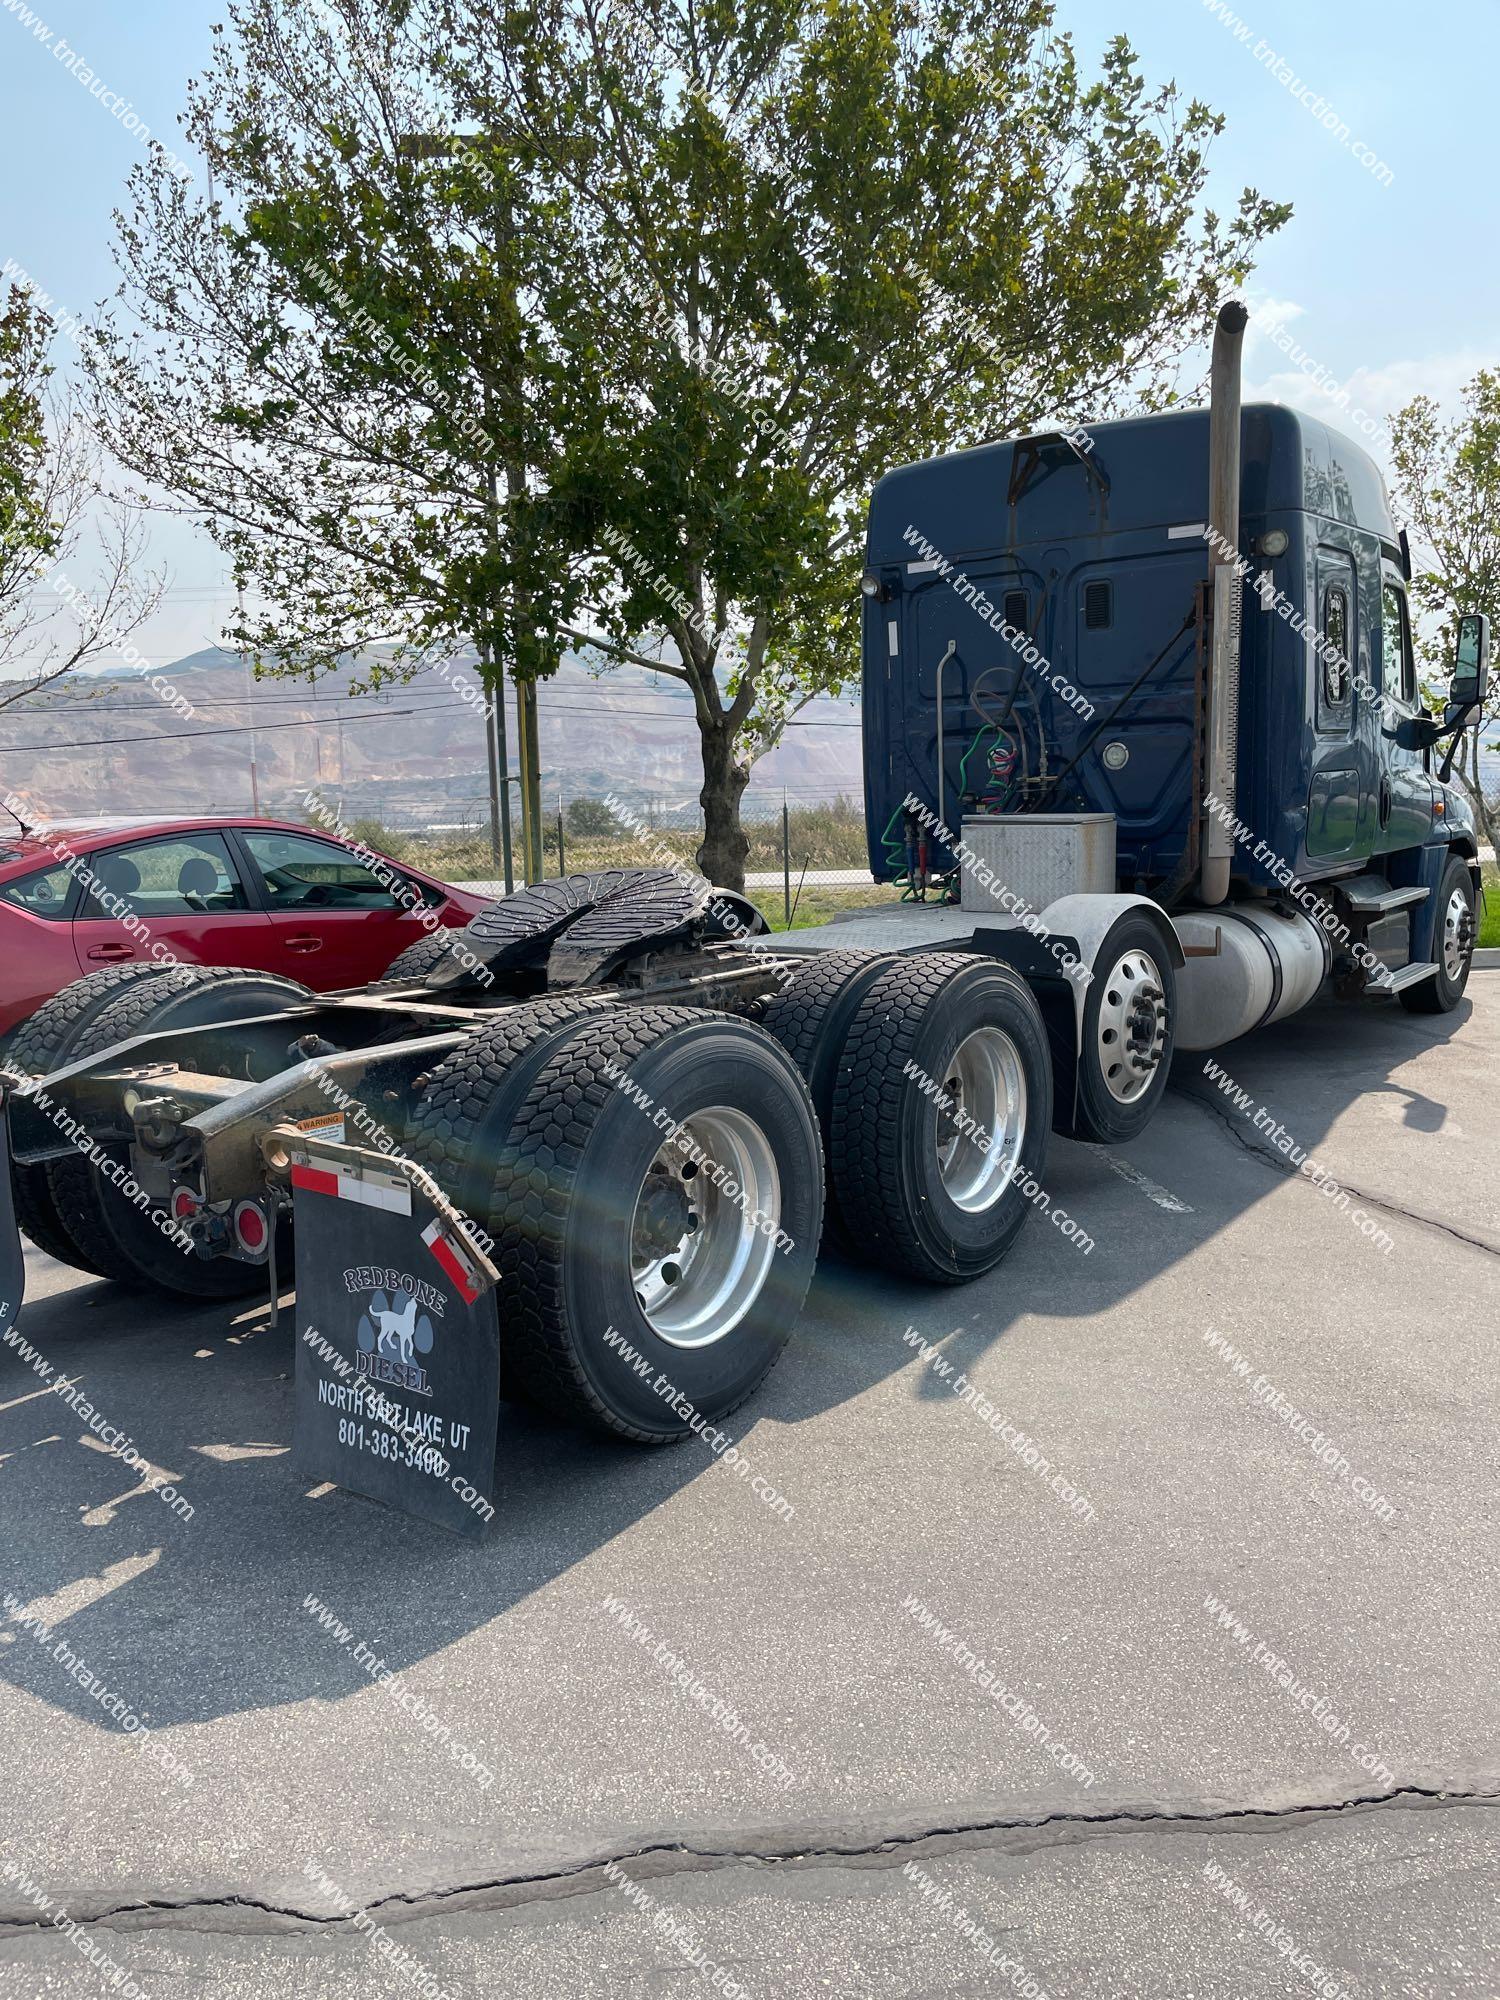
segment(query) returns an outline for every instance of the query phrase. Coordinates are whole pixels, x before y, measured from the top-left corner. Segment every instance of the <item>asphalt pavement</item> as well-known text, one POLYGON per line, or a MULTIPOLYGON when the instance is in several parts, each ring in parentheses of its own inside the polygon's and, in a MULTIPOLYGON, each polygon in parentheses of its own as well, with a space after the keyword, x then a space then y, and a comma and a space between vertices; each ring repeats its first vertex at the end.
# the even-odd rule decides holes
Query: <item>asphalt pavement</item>
POLYGON ((147 1994, 654 1996, 975 1995, 1494 1995, 1500 1987, 1496 1272, 1500 1243, 1500 973, 1479 970, 1453 1016, 1323 1005, 1219 1055, 1236 1100, 1185 1056, 1159 1118, 1120 1155, 1055 1141, 1039 1206, 1006 1264, 969 1288, 931 1291, 829 1256, 778 1369, 735 1421, 745 1477, 694 1440, 662 1453, 613 1445, 506 1406, 494 1527, 476 1546, 297 1476, 289 1465, 293 1321, 270 1330, 264 1307, 172 1307, 29 1256, 23 1332, 49 1370, 72 1377, 180 1491, 190 1519, 111 1458, 22 1358, 0 1352, 0 1994, 95 1994, 116 1965, 147 1994), (1319 1165, 1319 1184, 1289 1164, 1293 1145, 1319 1165))

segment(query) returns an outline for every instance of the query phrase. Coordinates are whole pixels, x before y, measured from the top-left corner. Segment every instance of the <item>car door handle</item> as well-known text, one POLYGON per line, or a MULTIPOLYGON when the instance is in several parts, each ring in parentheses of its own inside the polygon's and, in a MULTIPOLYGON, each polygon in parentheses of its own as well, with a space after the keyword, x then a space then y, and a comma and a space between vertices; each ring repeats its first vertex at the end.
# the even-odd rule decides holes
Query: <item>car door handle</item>
POLYGON ((323 939, 313 934, 300 934, 293 936, 288 936, 284 941, 289 950, 304 952, 311 952, 322 948, 323 939))
POLYGON ((88 949, 86 956, 93 961, 126 959, 135 957, 134 946, 121 942, 105 942, 88 949))

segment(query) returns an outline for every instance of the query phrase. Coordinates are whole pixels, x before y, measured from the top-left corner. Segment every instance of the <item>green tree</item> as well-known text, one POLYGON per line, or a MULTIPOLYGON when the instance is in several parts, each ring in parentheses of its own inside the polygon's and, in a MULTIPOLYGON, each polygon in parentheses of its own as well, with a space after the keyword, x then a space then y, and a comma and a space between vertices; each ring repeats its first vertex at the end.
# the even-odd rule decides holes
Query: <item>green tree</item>
POLYGON ((428 659, 474 646, 491 691, 506 664, 525 683, 559 664, 559 625, 576 606, 579 589, 534 471, 557 450, 557 427, 580 422, 590 399, 587 357, 564 356, 551 341, 559 234, 529 191, 524 153, 499 130, 459 139, 443 66, 440 12, 425 0, 239 0, 189 101, 188 132, 212 168, 213 204, 195 197, 154 157, 132 173, 129 213, 119 218, 120 299, 96 330, 89 354, 99 420, 120 459, 204 523, 250 597, 230 636, 255 656, 258 672, 316 675, 385 639, 393 650, 365 656, 363 686, 411 675, 428 659))
POLYGON ((1123 37, 1089 78, 1045 0, 786 0, 704 8, 692 0, 450 0, 454 88, 468 123, 517 130, 550 211, 564 218, 582 281, 565 306, 568 345, 590 355, 600 407, 581 428, 562 428, 549 488, 574 514, 578 547, 591 546, 592 617, 569 628, 609 657, 654 663, 690 686, 701 740, 706 833, 699 864, 715 881, 740 886, 746 847, 738 806, 752 763, 811 694, 838 688, 857 671, 861 527, 871 485, 889 467, 927 454, 1171 397, 1173 364, 1207 332, 1218 299, 1290 211, 1245 191, 1228 222, 1203 209, 1207 144, 1223 122, 1205 106, 1146 84, 1123 37))
MULTIPOLYGON (((1415 635, 1419 657, 1428 681, 1441 688, 1450 677, 1458 615, 1479 612, 1489 616, 1493 636, 1500 642, 1500 373, 1482 369, 1464 386, 1461 415, 1446 424, 1434 399, 1419 395, 1397 412, 1390 422, 1395 504, 1413 531, 1421 567, 1413 566, 1412 595, 1426 616, 1415 635)), ((1496 816, 1483 794, 1472 736, 1466 731, 1454 767, 1491 849, 1497 846, 1496 816)), ((1500 720, 1500 681, 1494 679, 1481 718, 1481 729, 1500 720)))
POLYGON ((619 838, 625 830, 614 813, 604 800, 576 796, 568 801, 565 812, 565 823, 568 834, 582 839, 619 838))
POLYGON ((189 135, 213 167, 220 201, 211 212, 155 161, 137 170, 119 245, 123 301, 98 332, 93 368, 110 440, 127 464, 204 518, 259 608, 233 630, 270 671, 316 671, 381 637, 402 642, 369 677, 411 672, 427 646, 476 645, 490 681, 502 660, 527 684, 553 671, 568 641, 655 666, 690 686, 703 757, 704 872, 738 886, 747 849, 738 807, 751 764, 810 693, 839 686, 856 670, 860 521, 873 480, 902 459, 1171 394, 1171 370, 1287 210, 1246 191, 1227 222, 1203 207, 1207 145, 1222 121, 1169 86, 1148 89, 1122 39, 1090 80, 1043 0, 764 0, 704 10, 696 0, 234 0, 210 70, 190 98, 189 135))
POLYGON ((0 709, 22 700, 123 643, 159 602, 162 579, 143 570, 144 534, 139 520, 106 496, 97 450, 71 397, 55 390, 50 354, 54 325, 26 285, 12 284, 0 305, 0 673, 0 709), (68 574, 91 526, 97 546, 86 577, 68 574))

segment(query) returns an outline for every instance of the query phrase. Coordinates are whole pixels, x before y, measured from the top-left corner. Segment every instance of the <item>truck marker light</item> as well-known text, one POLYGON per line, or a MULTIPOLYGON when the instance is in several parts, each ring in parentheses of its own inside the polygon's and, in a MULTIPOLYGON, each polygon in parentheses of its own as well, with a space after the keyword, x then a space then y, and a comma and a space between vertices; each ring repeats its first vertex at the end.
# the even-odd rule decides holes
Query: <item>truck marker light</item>
POLYGON ((179 1187, 173 1194, 171 1204, 171 1214, 175 1220, 181 1221, 198 1212, 201 1205, 196 1195, 187 1187, 179 1187))
POLYGON ((896 620, 889 620, 888 625, 888 642, 890 657, 896 657, 899 649, 898 624, 896 620))
POLYGON ((251 1200, 243 1200, 237 1204, 233 1212, 233 1224, 236 1236, 242 1248, 256 1254, 264 1248, 268 1237, 268 1232, 265 1218, 258 1204, 251 1200))

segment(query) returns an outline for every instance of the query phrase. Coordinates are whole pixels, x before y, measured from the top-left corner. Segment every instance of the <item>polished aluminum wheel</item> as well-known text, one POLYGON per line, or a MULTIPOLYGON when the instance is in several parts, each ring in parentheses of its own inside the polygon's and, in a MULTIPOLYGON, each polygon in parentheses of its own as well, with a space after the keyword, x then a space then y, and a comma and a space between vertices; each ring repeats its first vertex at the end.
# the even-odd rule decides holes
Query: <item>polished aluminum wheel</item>
POLYGON ((780 1180, 771 1144, 757 1122, 738 1110, 719 1105, 699 1111, 684 1120, 653 1158, 636 1197, 631 1228, 632 1285, 644 1316, 661 1339, 683 1348, 704 1347, 726 1336, 749 1311, 762 1290, 775 1256, 781 1209, 780 1180))
POLYGON ((984 1212, 1002 1197, 1019 1160, 1026 1124, 1027 1089, 1019 1051, 1009 1035, 997 1027, 987 1026, 974 1030, 958 1045, 946 1067, 937 1131, 940 1176, 946 1193, 958 1208, 970 1213, 984 1212))
POLYGON ((1450 894, 1443 916, 1441 944, 1444 971, 1449 981, 1455 984, 1461 980, 1472 949, 1475 932, 1474 920, 1467 894, 1459 887, 1450 894))
POLYGON ((1097 1028, 1096 1051, 1100 1072, 1111 1096, 1124 1105, 1134 1102, 1150 1088, 1162 1060, 1166 1036, 1166 1004, 1161 972, 1151 955, 1141 948, 1130 948, 1117 961, 1103 983, 1097 1028))

